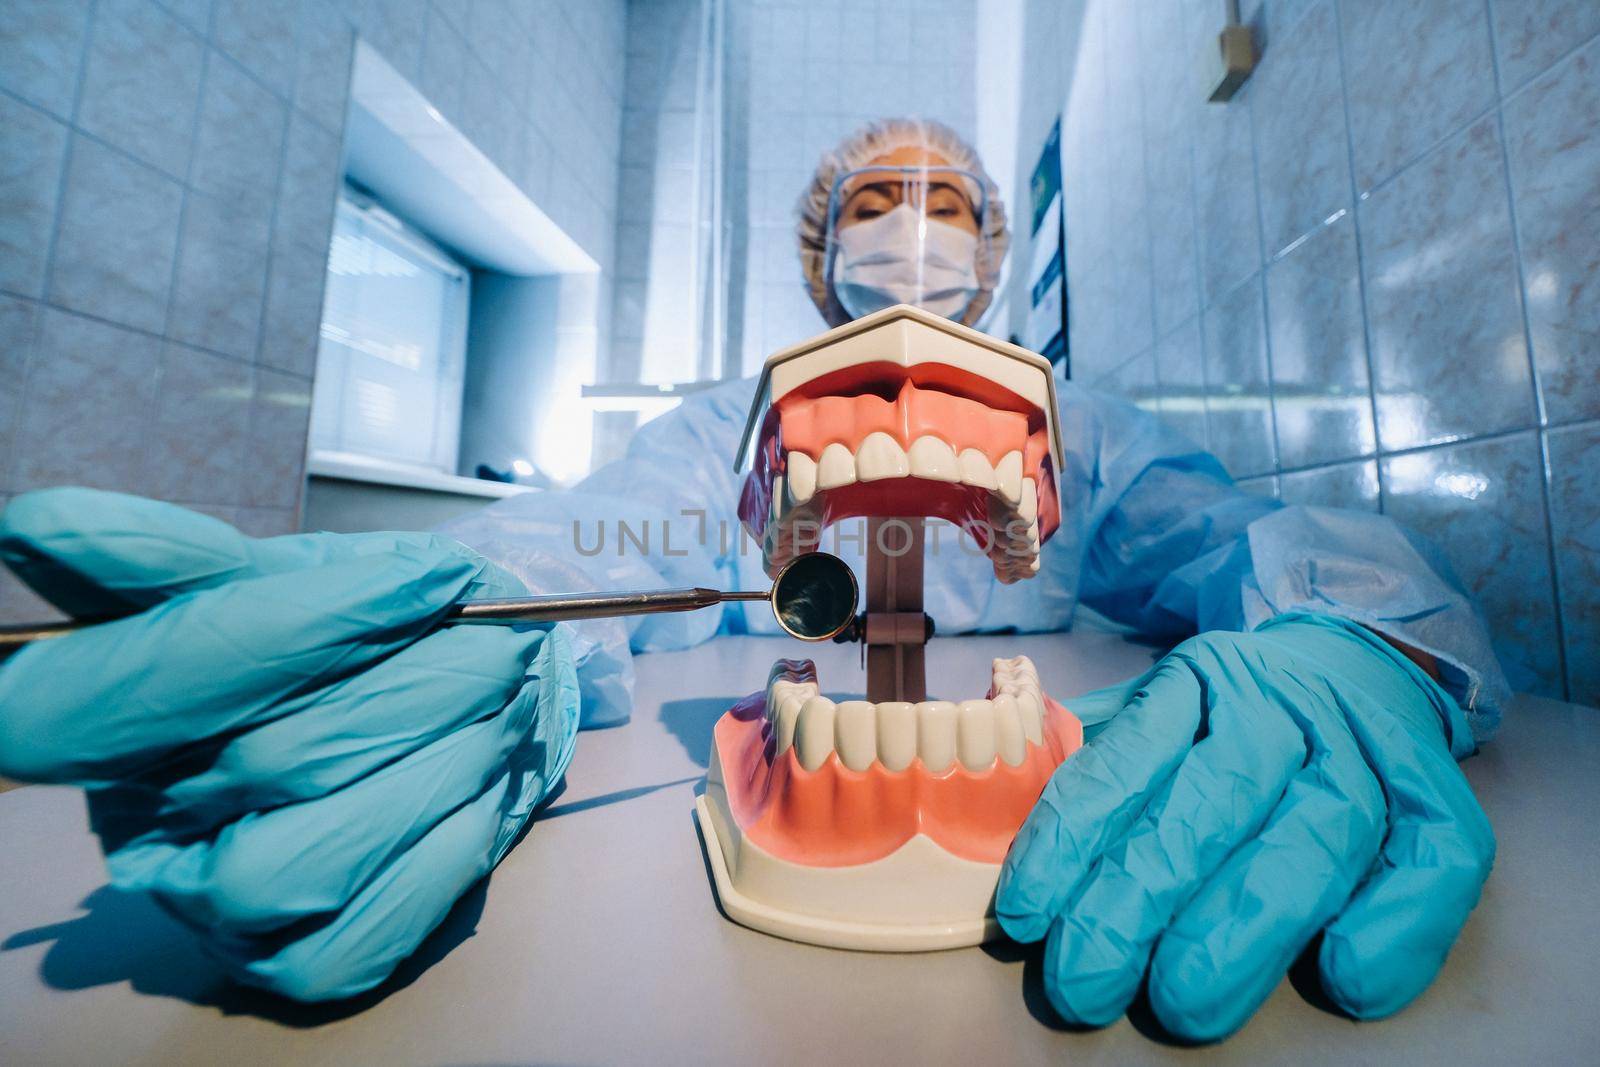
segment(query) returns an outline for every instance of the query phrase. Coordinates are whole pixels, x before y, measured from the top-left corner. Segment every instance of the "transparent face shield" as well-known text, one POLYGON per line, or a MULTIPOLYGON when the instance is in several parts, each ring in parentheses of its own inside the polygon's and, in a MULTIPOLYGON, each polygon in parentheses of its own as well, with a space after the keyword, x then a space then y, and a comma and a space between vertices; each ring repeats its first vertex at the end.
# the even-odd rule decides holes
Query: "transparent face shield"
POLYGON ((830 198, 826 242, 826 266, 829 285, 842 307, 855 319, 896 304, 911 304, 948 318, 960 320, 979 291, 978 263, 987 251, 985 219, 987 200, 981 179, 972 172, 926 164, 911 166, 872 166, 844 173, 835 181, 830 198))

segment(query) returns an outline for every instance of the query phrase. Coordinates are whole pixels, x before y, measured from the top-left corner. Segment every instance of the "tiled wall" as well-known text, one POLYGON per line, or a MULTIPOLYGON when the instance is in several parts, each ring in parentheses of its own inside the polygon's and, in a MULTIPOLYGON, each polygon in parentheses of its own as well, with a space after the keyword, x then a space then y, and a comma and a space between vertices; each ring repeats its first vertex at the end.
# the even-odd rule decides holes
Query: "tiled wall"
POLYGON ((794 233, 795 207, 823 152, 869 120, 904 115, 942 120, 971 141, 975 136, 975 0, 814 0, 804 4, 781 0, 731 0, 729 155, 735 169, 730 175, 734 225, 744 236, 732 256, 729 302, 730 371, 753 374, 768 354, 813 335, 825 327, 801 280, 794 233))
POLYGON ((1206 105, 1194 69, 1223 5, 1199 0, 1089 1, 1067 84, 1064 127, 1074 375, 1153 408, 1214 450, 1253 489, 1291 501, 1383 510, 1436 540, 1484 606, 1512 683, 1520 688, 1600 704, 1600 37, 1600 5, 1590 0, 1248 0, 1243 7, 1265 46, 1261 66, 1230 105, 1206 105))
MULTIPOLYGON (((195 505, 262 534, 297 529, 315 348, 353 41, 358 33, 419 87, 604 266, 612 260, 626 0, 8 0, 0 6, 0 507, 16 492, 65 482, 112 488, 195 505)), ((38 610, 0 579, 0 615, 15 617, 38 610)))
MULTIPOLYGON (((800 276, 794 232, 794 208, 823 152, 867 120, 906 113, 939 119, 971 138, 974 124, 974 0, 806 0, 727 0, 725 123, 727 229, 730 242, 726 282, 727 374, 753 374, 768 353, 817 333, 823 325, 800 276)), ((679 149, 691 120, 694 57, 685 50, 693 35, 686 19, 657 19, 663 31, 631 34, 627 106, 630 119, 624 152, 647 152, 645 162, 626 156, 622 177, 619 271, 628 279, 618 284, 614 378, 626 382, 639 366, 652 291, 687 284, 662 251, 681 246, 686 220, 670 213, 689 200, 688 161, 679 149)), ((675 2, 635 4, 642 11, 699 7, 675 2)))
POLYGON ((700 272, 709 270, 706 244, 712 176, 706 164, 716 132, 709 99, 711 47, 704 16, 705 0, 637 0, 631 5, 627 37, 628 66, 624 99, 613 340, 603 372, 607 381, 670 383, 710 376, 701 366, 704 346, 693 309, 704 307, 700 272))

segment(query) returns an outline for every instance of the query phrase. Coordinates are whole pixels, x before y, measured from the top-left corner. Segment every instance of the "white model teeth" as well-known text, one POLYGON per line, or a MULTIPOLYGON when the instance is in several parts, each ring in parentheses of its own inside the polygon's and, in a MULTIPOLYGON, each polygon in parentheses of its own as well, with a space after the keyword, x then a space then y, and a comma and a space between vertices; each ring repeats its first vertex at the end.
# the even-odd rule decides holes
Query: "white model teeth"
POLYGON ((925 701, 915 705, 918 734, 918 754, 927 769, 935 773, 944 772, 957 757, 957 705, 948 701, 925 701))
MULTIPOLYGON (((810 500, 816 490, 818 473, 816 462, 804 453, 790 451, 786 456, 786 466, 787 472, 786 485, 790 499, 796 504, 804 504, 810 500)), ((779 495, 774 493, 775 500, 779 495)))
POLYGON ((1020 764, 1026 757, 1028 739, 1024 731, 1017 699, 1013 694, 997 694, 993 699, 997 753, 1002 760, 1013 766, 1020 764))
POLYGON ((1009 696, 1016 700, 1022 729, 1027 741, 1034 744, 1043 744, 1042 726, 1044 709, 1041 689, 1036 669, 1027 656, 993 660, 991 693, 994 697, 1009 696))
MULTIPOLYGON (((1015 501, 1008 500, 1004 488, 1000 494, 991 497, 988 508, 991 537, 988 552, 1000 581, 1009 584, 1038 573, 1040 566, 1040 532, 1038 522, 1038 493, 1036 480, 1032 478, 1021 479, 1015 501)), ((1002 472, 1002 481, 1010 473, 1002 472)))
POLYGON ((912 476, 924 479, 955 483, 961 481, 956 454, 950 445, 936 437, 922 436, 915 440, 908 452, 912 476))
POLYGON ((862 772, 869 768, 877 756, 877 725, 874 705, 864 700, 852 700, 837 704, 835 719, 835 746, 845 767, 862 772))
POLYGON ((879 431, 868 435, 862 442, 855 456, 857 476, 861 482, 866 482, 905 477, 910 469, 907 455, 896 440, 887 433, 879 431))
POLYGON ((807 700, 801 708, 795 730, 794 744, 799 761, 806 770, 814 771, 820 768, 834 748, 836 705, 831 699, 818 695, 807 700))
POLYGON ((960 481, 965 484, 976 486, 992 492, 998 491, 999 486, 993 466, 980 450, 972 448, 962 450, 958 458, 958 466, 960 470, 960 481))
POLYGON ((864 438, 855 453, 838 441, 827 445, 817 460, 798 450, 785 453, 782 475, 774 475, 764 549, 770 573, 797 554, 796 536, 803 527, 810 548, 821 531, 822 511, 814 505, 817 492, 856 484, 910 477, 975 487, 989 494, 988 516, 992 535, 988 549, 998 577, 1009 584, 1039 571, 1038 491, 1036 479, 1022 477, 1023 455, 1015 449, 993 465, 981 450, 969 447, 958 454, 947 442, 930 435, 920 436, 906 449, 889 433, 875 431, 864 438))
POLYGON ((907 702, 884 702, 876 706, 877 749, 880 762, 890 771, 901 771, 907 768, 917 756, 917 719, 914 706, 907 702))
POLYGON ((854 483, 857 479, 855 459, 850 450, 843 445, 836 442, 826 446, 818 462, 817 488, 824 490, 836 488, 854 483))
POLYGON ((996 466, 995 472, 999 485, 999 491, 1008 503, 1015 505, 1020 502, 1022 490, 1022 456, 1020 451, 1014 451, 1006 454, 996 466))
POLYGON ((793 744, 800 709, 807 700, 817 695, 817 684, 813 681, 798 682, 778 676, 769 685, 767 703, 767 718, 772 722, 778 754, 784 752, 793 744))
POLYGON ((798 761, 807 771, 816 771, 834 751, 845 768, 864 772, 876 761, 893 773, 905 770, 918 758, 931 773, 944 773, 958 762, 970 771, 984 771, 1000 761, 1016 767, 1026 759, 1030 745, 1043 745, 1043 696, 1034 665, 1025 657, 994 661, 989 698, 960 702, 941 701, 872 703, 858 699, 836 703, 819 693, 811 667, 804 667, 801 676, 777 670, 767 692, 766 713, 773 733, 775 758, 794 748, 798 761))
POLYGON ((996 732, 994 708, 990 700, 968 700, 959 705, 957 752, 962 763, 968 767, 983 767, 991 765, 996 757, 996 732))

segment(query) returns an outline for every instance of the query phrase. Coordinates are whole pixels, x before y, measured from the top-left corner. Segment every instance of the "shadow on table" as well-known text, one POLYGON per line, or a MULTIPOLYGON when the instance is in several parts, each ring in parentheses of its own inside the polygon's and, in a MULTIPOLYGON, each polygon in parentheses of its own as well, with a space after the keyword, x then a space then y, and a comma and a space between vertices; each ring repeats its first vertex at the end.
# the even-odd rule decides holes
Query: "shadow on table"
POLYGON ((252 1015, 297 1028, 312 1028, 356 1015, 417 980, 423 973, 475 933, 483 909, 488 881, 485 877, 458 900, 443 922, 386 982, 362 995, 323 1004, 303 1004, 231 982, 215 962, 204 954, 192 936, 145 895, 103 887, 82 901, 86 914, 70 920, 15 933, 0 944, 0 952, 46 943, 51 944, 40 965, 41 980, 52 989, 75 990, 125 983, 141 994, 182 1000, 229 1015, 252 1015))
POLYGON ((664 726, 683 746, 690 759, 701 768, 708 768, 714 728, 718 719, 743 697, 715 697, 672 701, 661 704, 660 719, 664 726))
POLYGON ((703 781, 704 775, 694 775, 674 780, 630 788, 550 807, 541 813, 535 821, 542 822, 592 809, 632 800, 664 789, 703 781))
MULTIPOLYGON (((1050 1003, 1043 984, 1045 942, 1023 945, 1007 938, 982 945, 982 951, 999 962, 1009 964, 1022 963, 1022 994, 1025 1006, 1033 1018, 1043 1026, 1059 1032, 1092 1032, 1098 1028, 1068 1023, 1059 1016, 1050 1003)), ((1351 1018, 1328 998, 1322 989, 1317 973, 1317 957, 1321 939, 1320 935, 1302 953, 1290 970, 1288 976, 1293 987, 1310 1005, 1329 1014, 1345 1018, 1351 1018)), ((1149 1002, 1146 989, 1141 985, 1140 992, 1126 1012, 1129 1023, 1142 1035, 1153 1042, 1174 1047, 1203 1047, 1211 1042, 1194 1042, 1174 1035, 1165 1028, 1156 1016, 1149 1002)))

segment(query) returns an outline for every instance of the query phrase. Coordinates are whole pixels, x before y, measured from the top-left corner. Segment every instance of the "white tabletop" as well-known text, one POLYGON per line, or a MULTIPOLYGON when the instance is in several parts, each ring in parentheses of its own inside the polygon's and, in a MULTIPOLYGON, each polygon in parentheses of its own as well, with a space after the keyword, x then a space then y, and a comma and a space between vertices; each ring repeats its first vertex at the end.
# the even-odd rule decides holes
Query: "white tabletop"
MULTIPOLYGON (((1238 1036, 1199 1051, 1164 1044, 1137 1018, 1094 1032, 1067 1032, 1051 1017, 1038 984, 1039 954, 1013 945, 904 956, 843 952, 784 942, 734 925, 716 911, 690 808, 703 776, 714 721, 734 699, 761 686, 774 657, 798 654, 794 641, 728 637, 691 651, 642 657, 633 723, 581 736, 566 789, 480 891, 472 892, 383 994, 332 1009, 297 1006, 228 985, 175 925, 146 901, 109 892, 77 791, 36 786, 0 795, 0 1064, 191 1063, 407 1064, 928 1062, 933 1063, 1247 1062, 1590 1063, 1600 1045, 1600 918, 1597 914, 1600 712, 1524 697, 1507 715, 1501 739, 1465 767, 1499 834, 1499 861, 1480 904, 1438 981, 1410 1009, 1383 1023, 1358 1024, 1314 1006, 1287 980, 1238 1036)), ((960 699, 984 691, 990 657, 1025 653, 1035 658, 1048 691, 1062 699, 1131 675, 1153 660, 1153 651, 1105 633, 936 640, 929 654, 931 692, 960 699)), ((863 684, 852 647, 815 648, 824 690, 860 692, 863 684)))

